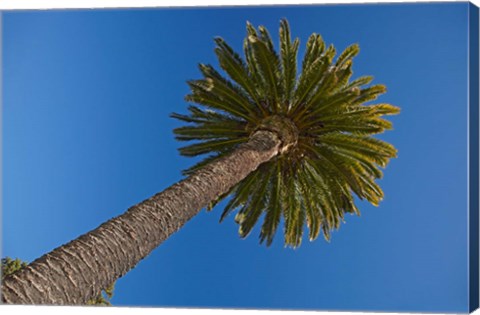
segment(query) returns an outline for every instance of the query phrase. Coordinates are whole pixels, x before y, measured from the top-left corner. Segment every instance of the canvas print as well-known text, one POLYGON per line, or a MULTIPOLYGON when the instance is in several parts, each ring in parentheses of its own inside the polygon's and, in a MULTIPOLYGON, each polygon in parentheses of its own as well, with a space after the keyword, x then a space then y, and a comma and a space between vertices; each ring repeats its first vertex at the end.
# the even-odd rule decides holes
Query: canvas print
POLYGON ((442 3, 310 5, 74 10, 14 10, 1 12, 2 28, 2 304, 176 307, 352 311, 468 313, 478 308, 478 7, 468 2, 442 3))

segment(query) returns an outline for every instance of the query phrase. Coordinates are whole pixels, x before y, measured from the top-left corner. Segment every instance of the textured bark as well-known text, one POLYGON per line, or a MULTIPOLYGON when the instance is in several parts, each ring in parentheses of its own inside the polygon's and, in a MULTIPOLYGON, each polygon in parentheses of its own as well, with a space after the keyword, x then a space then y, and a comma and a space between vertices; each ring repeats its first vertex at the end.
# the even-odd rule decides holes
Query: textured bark
POLYGON ((50 304, 65 305, 84 304, 89 300, 97 296, 100 291, 125 274, 172 234, 178 230, 203 208, 245 177, 262 163, 277 155, 283 144, 275 132, 260 130, 253 134, 248 142, 239 146, 232 154, 207 166, 189 177, 129 209, 123 214, 104 223, 97 228, 39 258, 20 271, 5 278, 2 287, 2 299, 3 303, 22 304, 50 304))

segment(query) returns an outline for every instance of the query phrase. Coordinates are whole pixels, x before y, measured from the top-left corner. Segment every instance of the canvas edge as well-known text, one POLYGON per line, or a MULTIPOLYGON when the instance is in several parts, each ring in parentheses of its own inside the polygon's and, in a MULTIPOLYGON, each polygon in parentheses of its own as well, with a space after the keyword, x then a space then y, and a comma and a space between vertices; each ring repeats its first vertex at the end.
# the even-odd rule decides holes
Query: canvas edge
POLYGON ((469 41, 468 54, 469 72, 468 76, 469 119, 468 123, 469 127, 469 219, 468 225, 469 233, 468 237, 469 239, 469 289, 469 312, 475 311, 479 306, 479 8, 472 3, 469 3, 468 18, 469 22, 468 27, 468 43, 469 41))

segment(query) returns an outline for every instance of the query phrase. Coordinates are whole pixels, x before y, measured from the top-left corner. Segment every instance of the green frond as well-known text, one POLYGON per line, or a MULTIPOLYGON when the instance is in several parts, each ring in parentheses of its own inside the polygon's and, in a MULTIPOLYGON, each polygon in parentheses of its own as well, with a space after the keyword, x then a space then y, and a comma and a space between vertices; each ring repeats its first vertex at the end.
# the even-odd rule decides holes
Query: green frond
POLYGON ((212 152, 221 152, 231 150, 235 148, 239 144, 248 141, 248 137, 241 137, 243 138, 225 139, 218 139, 206 141, 198 143, 183 147, 179 149, 180 153, 185 156, 195 156, 205 154, 212 152))
POLYGON ((349 186, 352 191, 354 191, 357 196, 362 199, 366 199, 372 204, 377 205, 383 197, 383 193, 379 186, 374 182, 375 178, 369 170, 361 163, 349 155, 340 153, 330 146, 320 145, 311 149, 317 154, 317 158, 332 167, 332 170, 336 171, 338 178, 343 178, 349 186))
POLYGON ((385 120, 375 119, 345 119, 341 121, 330 122, 327 127, 317 134, 319 135, 324 135, 332 133, 347 133, 353 136, 365 136, 383 133, 387 129, 391 129, 387 125, 389 122, 385 120))
POLYGON ((331 133, 347 133, 355 135, 370 135, 382 133, 386 130, 391 129, 391 122, 382 119, 372 118, 373 119, 365 118, 353 119, 345 118, 345 119, 327 122, 329 123, 318 128, 313 128, 309 130, 310 133, 319 136, 331 133))
POLYGON ((246 204, 251 194, 256 188, 259 183, 259 179, 261 176, 261 172, 257 170, 257 171, 253 172, 250 174, 232 189, 234 193, 230 201, 226 205, 220 218, 221 223, 231 212, 237 208, 246 204))
POLYGON ((396 115, 400 113, 400 108, 389 104, 378 104, 376 105, 371 105, 370 107, 374 110, 377 115, 396 115))
POLYGON ((326 50, 324 54, 328 59, 328 63, 331 64, 332 64, 334 58, 336 54, 336 50, 332 43, 326 50))
POLYGON ((334 147, 334 149, 337 153, 342 155, 346 158, 352 159, 356 162, 360 164, 364 171, 366 173, 370 176, 375 179, 379 179, 383 177, 383 172, 379 168, 385 161, 389 161, 382 156, 371 154, 362 154, 356 151, 349 150, 342 147, 334 147))
POLYGON ((359 52, 360 50, 358 44, 353 44, 345 49, 340 55, 337 60, 335 65, 337 66, 335 67, 341 67, 347 62, 351 61, 352 58, 356 56, 359 52))
POLYGON ((359 78, 358 78, 348 84, 347 88, 356 88, 364 85, 368 85, 373 79, 373 77, 371 76, 363 76, 359 78))
POLYGON ((258 71, 263 83, 265 91, 269 101, 275 106, 279 106, 280 96, 279 88, 280 76, 280 61, 274 50, 269 49, 271 42, 266 42, 260 38, 250 35, 248 38, 249 44, 251 45, 253 58, 252 62, 255 62, 257 71, 258 71))
MULTIPOLYGON (((384 104, 360 106, 353 106, 349 105, 350 100, 353 100, 356 96, 346 92, 344 93, 340 93, 323 101, 322 105, 309 112, 309 115, 304 117, 303 121, 297 123, 304 128, 309 128, 317 125, 321 123, 330 127, 330 130, 334 129, 334 125, 355 124, 364 124, 361 126, 377 126, 381 129, 376 128, 374 132, 381 132, 385 129, 391 129, 391 123, 380 118, 383 115, 393 115, 399 113, 399 108, 388 104, 384 104)), ((324 133, 329 129, 323 129, 318 131, 324 133)))
POLYGON ((309 69, 302 73, 299 78, 297 87, 295 91, 294 101, 291 107, 291 112, 295 112, 299 108, 302 106, 306 106, 306 100, 309 95, 314 92, 321 81, 327 81, 324 78, 332 77, 332 72, 327 70, 330 65, 328 62, 328 57, 324 56, 316 60, 315 60, 309 69))
POLYGON ((284 235, 285 233, 285 246, 290 246, 294 248, 298 247, 301 242, 303 231, 303 226, 305 217, 305 213, 300 200, 297 185, 295 178, 295 174, 291 172, 287 172, 286 178, 284 178, 285 194, 283 197, 285 198, 285 203, 290 206, 283 208, 283 212, 285 221, 284 235))
POLYGON ((271 37, 267 29, 262 25, 258 27, 259 35, 260 40, 266 45, 269 51, 275 53, 275 48, 271 37))
POLYGON ((300 188, 301 198, 303 202, 306 214, 306 220, 307 226, 309 230, 309 240, 311 241, 315 240, 318 236, 321 228, 322 222, 321 214, 317 204, 311 199, 316 199, 311 195, 315 192, 312 192, 312 188, 315 183, 311 183, 308 179, 308 176, 305 172, 305 168, 301 167, 298 171, 299 172, 298 181, 300 188))
POLYGON ((258 184, 257 189, 250 192, 250 197, 239 212, 237 214, 236 218, 236 222, 239 223, 239 233, 240 237, 244 238, 248 236, 254 226, 257 222, 260 216, 264 212, 269 197, 268 194, 269 190, 268 189, 272 176, 275 170, 274 168, 270 168, 261 174, 263 175, 257 180, 258 184))
POLYGON ((305 159, 304 167, 306 178, 309 181, 310 185, 314 191, 310 196, 314 203, 320 210, 322 217, 322 222, 321 226, 326 240, 329 240, 330 231, 339 225, 341 215, 340 214, 341 208, 336 203, 334 196, 341 195, 343 191, 339 182, 342 178, 335 178, 336 174, 329 168, 315 162, 309 158, 305 159))
POLYGON ((353 171, 352 165, 346 164, 342 159, 326 146, 317 145, 315 146, 311 146, 310 150, 314 155, 317 161, 315 165, 323 164, 330 168, 337 178, 344 180, 348 184, 352 191, 354 191, 361 200, 365 197, 363 193, 362 188, 358 180, 353 171))
POLYGON ((336 133, 332 134, 327 134, 319 137, 319 141, 322 143, 331 144, 338 147, 370 156, 377 157, 375 162, 382 166, 382 162, 389 161, 390 158, 396 157, 397 151, 394 146, 384 141, 370 137, 355 135, 348 135, 340 133, 336 133))
POLYGON ((200 109, 199 107, 192 105, 188 106, 189 115, 183 115, 175 113, 172 113, 170 117, 181 120, 185 122, 202 124, 209 123, 230 123, 243 124, 246 122, 242 119, 240 119, 231 115, 226 115, 222 113, 208 109, 206 110, 200 109))
POLYGON ((257 106, 264 116, 268 116, 271 112, 267 106, 263 106, 268 96, 264 88, 263 78, 260 76, 260 72, 256 63, 252 47, 247 37, 245 38, 243 47, 244 51, 245 59, 249 75, 251 76, 251 80, 254 85, 253 89, 256 96, 255 99, 257 106))
POLYGON ((289 104, 291 100, 295 87, 296 83, 297 67, 297 57, 299 44, 299 40, 295 39, 293 43, 291 42, 291 38, 289 26, 287 20, 283 19, 281 22, 281 25, 279 33, 280 35, 280 49, 282 65, 282 80, 283 84, 284 96, 282 102, 285 104, 289 104))
POLYGON ((240 126, 229 124, 205 124, 205 125, 194 127, 187 126, 174 129, 174 133, 176 134, 176 139, 181 141, 200 140, 224 138, 229 138, 248 137, 248 135, 245 131, 245 127, 240 125, 240 126))
POLYGON ((319 34, 313 33, 309 38, 306 45, 306 49, 304 57, 302 64, 302 73, 307 71, 316 60, 321 57, 325 49, 325 44, 322 38, 319 34))
POLYGON ((331 71, 327 71, 315 92, 311 96, 306 103, 305 108, 306 110, 301 113, 304 114, 308 110, 312 108, 319 107, 319 105, 324 106, 328 106, 322 104, 321 100, 326 97, 330 95, 336 89, 335 87, 339 86, 339 78, 336 72, 332 69, 331 71))
POLYGON ((249 36, 258 36, 257 31, 253 25, 248 21, 246 23, 247 34, 247 38, 249 36))
POLYGON ((377 99, 379 95, 385 93, 387 88, 383 85, 375 85, 364 89, 360 91, 360 95, 356 98, 354 102, 351 103, 351 105, 358 105, 377 99))
POLYGON ((368 201, 377 206, 379 202, 383 197, 383 193, 379 186, 374 183, 376 177, 372 175, 369 168, 365 167, 363 163, 350 155, 346 154, 333 150, 331 150, 332 154, 337 161, 342 164, 349 165, 352 173, 358 181, 362 183, 361 188, 362 192, 361 196, 366 198, 368 201))
POLYGON ((270 188, 269 197, 266 214, 265 216, 260 235, 260 241, 261 243, 265 241, 267 246, 271 245, 281 219, 282 209, 283 204, 281 199, 283 195, 282 193, 283 187, 283 182, 281 173, 283 166, 283 159, 279 159, 273 162, 274 166, 271 167, 275 169, 271 183, 270 188))
POLYGON ((317 97, 311 101, 311 108, 308 112, 308 115, 303 115, 296 119, 300 120, 298 122, 303 128, 307 128, 311 126, 315 125, 324 120, 324 117, 329 117, 332 115, 336 115, 349 114, 349 112, 355 109, 349 104, 357 98, 358 94, 351 91, 347 91, 336 93, 333 95, 324 97, 323 91, 319 91, 317 97))
POLYGON ((317 105, 319 100, 325 95, 330 93, 330 91, 334 91, 334 87, 338 85, 338 76, 336 67, 332 66, 332 61, 335 55, 335 49, 331 44, 327 50, 312 63, 300 76, 298 86, 295 95, 295 100, 290 112, 294 120, 297 121, 298 117, 304 117, 307 112, 314 106, 317 105))
POLYGON ((325 120, 324 118, 323 122, 328 126, 323 128, 323 132, 332 131, 348 131, 353 133, 358 132, 363 132, 366 127, 378 128, 378 132, 382 132, 386 130, 392 129, 392 123, 389 121, 378 117, 373 115, 368 116, 363 114, 363 116, 359 115, 353 116, 347 116, 340 118, 325 120))
POLYGON ((339 68, 337 67, 337 78, 336 87, 328 94, 333 94, 337 91, 343 89, 348 84, 349 80, 353 73, 352 68, 353 64, 351 60, 349 60, 339 68))
POLYGON ((251 23, 247 21, 246 25, 247 35, 244 40, 244 44, 243 46, 246 64, 248 70, 251 77, 251 80, 255 87, 255 90, 258 96, 256 102, 259 108, 263 112, 264 116, 271 114, 268 107, 264 105, 269 97, 265 88, 265 84, 264 79, 260 74, 260 70, 257 63, 254 52, 253 48, 250 42, 250 36, 258 37, 257 31, 251 23))

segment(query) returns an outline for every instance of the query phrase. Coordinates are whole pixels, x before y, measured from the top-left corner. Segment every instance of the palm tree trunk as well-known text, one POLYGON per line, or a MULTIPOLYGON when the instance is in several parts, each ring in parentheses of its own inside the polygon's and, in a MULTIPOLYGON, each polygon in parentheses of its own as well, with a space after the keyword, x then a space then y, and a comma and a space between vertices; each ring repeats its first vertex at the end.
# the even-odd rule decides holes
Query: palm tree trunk
POLYGON ((244 178, 261 164, 278 154, 282 144, 276 132, 261 130, 254 133, 248 142, 241 145, 230 155, 207 166, 187 178, 146 200, 130 208, 123 214, 104 223, 97 228, 39 258, 18 272, 6 277, 2 286, 2 299, 3 303, 22 304, 61 304, 65 305, 82 304, 97 296, 100 291, 125 274, 172 234, 178 230, 203 208, 244 178))

